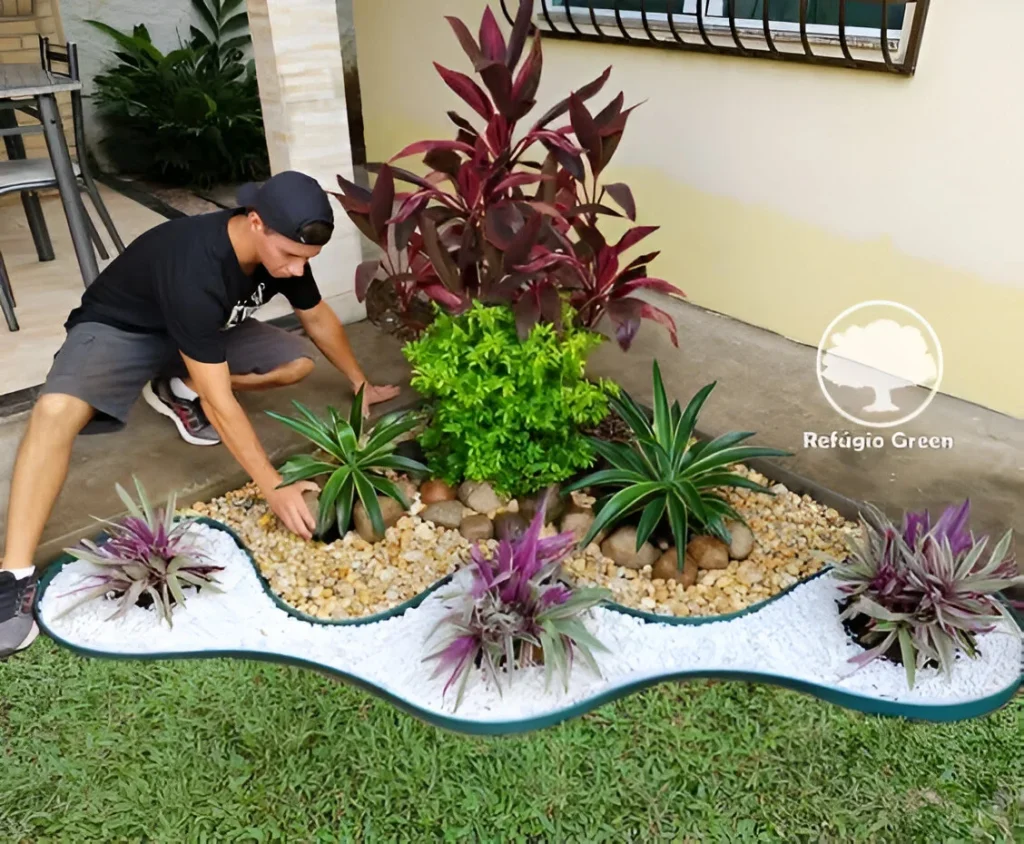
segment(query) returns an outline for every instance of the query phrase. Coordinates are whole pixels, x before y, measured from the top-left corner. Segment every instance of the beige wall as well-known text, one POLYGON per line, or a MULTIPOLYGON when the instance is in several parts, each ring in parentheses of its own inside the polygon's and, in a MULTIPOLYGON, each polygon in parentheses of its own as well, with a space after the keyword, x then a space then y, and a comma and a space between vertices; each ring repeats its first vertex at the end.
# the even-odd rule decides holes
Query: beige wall
MULTIPOLYGON (((1017 107, 1022 76, 1016 35, 1024 25, 1024 4, 1016 0, 975 0, 969 5, 932 3, 915 78, 744 59, 545 39, 542 108, 612 65, 613 73, 601 103, 623 89, 627 104, 647 100, 633 115, 606 180, 626 180, 634 187, 642 223, 661 225, 650 246, 664 250, 651 271, 683 288, 691 301, 815 346, 830 320, 851 305, 873 298, 895 299, 919 311, 933 325, 943 345, 946 369, 941 391, 1024 418, 1024 331, 1024 240, 1019 235, 1024 178, 1024 109, 1017 107)), ((471 73, 444 15, 463 16, 475 33, 484 4, 478 0, 355 0, 355 18, 369 160, 383 160, 417 137, 454 137, 444 111, 461 105, 432 69, 431 60, 471 73)))
MULTIPOLYGON (((40 61, 38 35, 49 36, 53 42, 63 43, 64 37, 57 0, 9 0, 3 0, 0 9, 0 63, 34 63, 40 61)), ((70 95, 58 95, 58 102, 63 119, 69 149, 75 155, 70 95)), ((47 157, 45 141, 41 134, 22 136, 28 158, 47 157)), ((19 114, 19 123, 23 125, 37 123, 32 118, 19 114)), ((4 146, 0 143, 0 160, 7 160, 4 146)))

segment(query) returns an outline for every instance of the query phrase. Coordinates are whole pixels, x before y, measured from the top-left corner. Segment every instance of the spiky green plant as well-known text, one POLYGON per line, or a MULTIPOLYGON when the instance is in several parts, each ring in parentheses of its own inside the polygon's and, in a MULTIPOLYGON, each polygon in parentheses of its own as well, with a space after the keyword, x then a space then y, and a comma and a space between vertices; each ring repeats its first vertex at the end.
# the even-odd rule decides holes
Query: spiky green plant
POLYGON ((949 676, 957 651, 975 658, 978 634, 991 632, 1000 621, 1008 621, 1007 631, 1020 635, 1020 630, 997 594, 1024 583, 1010 549, 1012 533, 1009 529, 986 558, 982 559, 989 537, 976 538, 967 528, 969 500, 947 508, 932 527, 928 512, 905 514, 901 531, 877 508, 867 504, 860 518, 861 536, 848 538, 849 557, 834 563, 833 575, 840 583, 839 590, 848 595, 849 604, 841 614, 843 620, 865 615, 869 622, 863 638, 868 649, 849 660, 862 667, 885 654, 898 642, 909 688, 914 687, 916 672, 931 659, 949 676))
POLYGON ((78 547, 64 549, 72 557, 103 567, 104 573, 86 578, 92 582, 67 594, 86 592, 85 596, 62 612, 61 616, 89 601, 112 592, 120 596, 118 609, 108 620, 124 616, 140 599, 149 598, 157 612, 173 627, 171 614, 174 604, 185 604, 185 588, 194 587, 219 592, 213 575, 224 567, 208 564, 203 554, 188 542, 185 535, 196 522, 192 517, 175 520, 176 495, 172 494, 164 508, 157 510, 153 508, 140 481, 133 477, 139 500, 137 504, 119 483, 115 489, 130 514, 117 522, 103 519, 96 519, 106 527, 109 537, 101 546, 86 538, 78 547))
POLYGON ((282 487, 321 476, 329 476, 320 493, 316 533, 322 537, 334 524, 343 536, 349 528, 356 497, 362 502, 376 534, 384 534, 385 527, 377 493, 393 498, 407 509, 410 505, 399 488, 382 473, 388 469, 425 477, 429 469, 420 462, 394 453, 397 439, 420 423, 420 415, 409 411, 398 411, 384 416, 374 425, 363 431, 363 411, 364 385, 357 393, 347 420, 333 407, 327 407, 327 419, 323 421, 298 401, 293 402, 302 418, 292 418, 268 411, 269 416, 281 422, 313 443, 324 454, 322 458, 306 455, 294 456, 281 467, 282 487))
POLYGON ((683 571, 690 520, 725 542, 731 541, 725 518, 746 522, 715 490, 722 487, 741 487, 772 495, 770 489, 730 470, 731 465, 754 458, 791 456, 790 452, 765 447, 739 446, 755 432, 732 432, 702 443, 693 436, 698 414, 717 382, 704 386, 682 411, 678 402, 668 403, 657 360, 653 365, 654 408, 653 423, 626 390, 608 402, 632 429, 635 440, 632 444, 606 442, 591 437, 593 447, 612 467, 596 471, 564 487, 566 493, 583 488, 609 486, 622 488, 597 502, 597 517, 581 544, 586 545, 607 528, 642 510, 637 531, 637 551, 666 520, 675 541, 678 570, 683 571))

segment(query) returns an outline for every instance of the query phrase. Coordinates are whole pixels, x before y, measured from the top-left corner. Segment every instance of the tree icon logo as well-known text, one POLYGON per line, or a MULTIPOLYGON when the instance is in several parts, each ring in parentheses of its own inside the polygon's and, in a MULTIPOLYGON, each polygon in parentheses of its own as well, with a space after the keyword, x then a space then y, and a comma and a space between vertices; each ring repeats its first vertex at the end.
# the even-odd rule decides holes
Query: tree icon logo
POLYGON ((850 307, 835 318, 822 335, 817 354, 817 377, 823 393, 833 409, 850 421, 866 427, 883 428, 904 424, 923 412, 938 391, 943 371, 942 349, 937 336, 929 323, 913 309, 894 301, 873 300, 850 307))

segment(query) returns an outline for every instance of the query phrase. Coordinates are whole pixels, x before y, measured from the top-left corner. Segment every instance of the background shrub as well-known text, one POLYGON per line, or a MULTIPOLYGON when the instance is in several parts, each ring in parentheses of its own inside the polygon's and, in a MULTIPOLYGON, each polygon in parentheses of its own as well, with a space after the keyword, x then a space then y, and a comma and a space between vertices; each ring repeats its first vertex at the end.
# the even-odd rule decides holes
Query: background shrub
POLYGON ((434 475, 453 485, 465 480, 491 481, 499 492, 512 496, 527 494, 551 483, 559 482, 590 466, 595 458, 590 445, 578 429, 599 423, 608 413, 608 394, 617 395, 617 387, 608 381, 590 382, 584 376, 586 356, 603 341, 600 335, 575 327, 567 314, 560 335, 552 324, 536 324, 521 343, 517 335, 515 314, 507 307, 489 307, 477 302, 460 317, 441 313, 419 339, 403 348, 413 368, 412 386, 434 403, 432 418, 420 440, 434 475))
POLYGON ((102 141, 103 150, 118 170, 168 183, 208 185, 268 178, 269 164, 254 62, 244 63, 242 49, 249 41, 246 12, 238 10, 241 0, 196 0, 209 32, 192 27, 190 40, 166 55, 154 46, 145 25, 137 25, 130 36, 96 20, 88 22, 115 40, 118 63, 95 79, 97 110, 109 133, 102 141))

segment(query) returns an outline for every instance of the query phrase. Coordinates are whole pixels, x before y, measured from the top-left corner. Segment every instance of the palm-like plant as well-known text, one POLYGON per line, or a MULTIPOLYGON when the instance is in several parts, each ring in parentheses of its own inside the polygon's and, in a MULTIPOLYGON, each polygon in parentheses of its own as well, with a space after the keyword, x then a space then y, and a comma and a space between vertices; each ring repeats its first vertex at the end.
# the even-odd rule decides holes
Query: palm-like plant
POLYGON ((596 519, 581 544, 586 545, 607 528, 642 509, 637 532, 637 550, 666 519, 675 541, 678 569, 683 571, 689 524, 692 519, 710 533, 729 543, 730 534, 724 523, 727 517, 743 523, 744 519, 714 490, 724 486, 741 487, 772 495, 769 489, 728 469, 734 464, 753 458, 791 456, 790 452, 772 448, 738 445, 755 432, 732 432, 702 443, 693 436, 697 416, 717 382, 704 386, 682 411, 678 401, 669 406, 657 361, 653 366, 654 396, 653 422, 626 391, 608 402, 633 430, 634 444, 613 443, 591 438, 595 450, 612 467, 599 470, 565 486, 566 493, 586 487, 609 486, 622 488, 598 502, 596 519))
POLYGON ((347 420, 334 407, 327 407, 327 420, 320 419, 301 403, 293 402, 302 418, 290 418, 268 410, 268 415, 281 422, 307 439, 323 452, 323 457, 301 455, 291 458, 281 467, 282 487, 304 480, 330 475, 320 494, 317 533, 321 537, 336 524, 340 535, 346 533, 349 527, 356 497, 363 503, 376 533, 384 534, 385 526, 377 496, 378 492, 396 500, 406 508, 410 506, 398 486, 382 474, 387 469, 425 476, 429 471, 425 464, 394 453, 397 438, 414 428, 420 421, 419 415, 408 411, 398 411, 385 416, 364 432, 362 407, 365 387, 360 387, 347 420))

